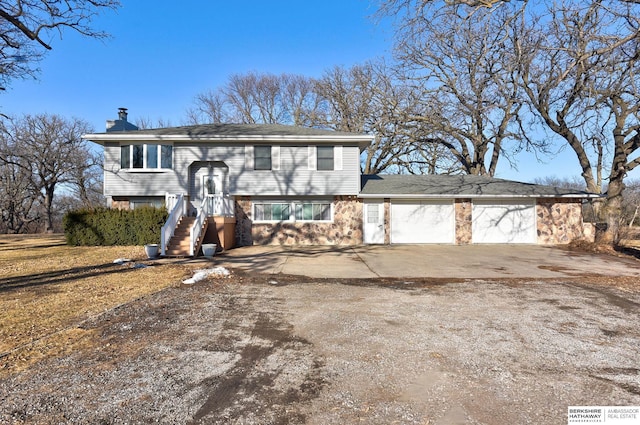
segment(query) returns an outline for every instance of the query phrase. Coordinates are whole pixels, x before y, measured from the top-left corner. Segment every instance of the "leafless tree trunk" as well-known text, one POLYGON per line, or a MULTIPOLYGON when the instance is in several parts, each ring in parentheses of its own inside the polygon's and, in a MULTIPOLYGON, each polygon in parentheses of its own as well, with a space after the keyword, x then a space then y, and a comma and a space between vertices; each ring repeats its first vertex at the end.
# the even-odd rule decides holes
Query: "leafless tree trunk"
POLYGON ((610 244, 617 242, 622 215, 624 180, 626 175, 640 163, 639 153, 640 141, 638 113, 640 106, 640 98, 638 74, 640 11, 635 3, 623 1, 595 2, 564 1, 544 11, 532 9, 520 22, 521 31, 514 42, 519 60, 521 84, 532 109, 547 127, 566 141, 575 154, 588 190, 595 193, 601 193, 604 181, 603 175, 608 172, 606 202, 599 212, 607 223, 607 231, 600 235, 599 242, 610 244))
POLYGON ((517 81, 515 57, 510 52, 509 43, 513 27, 510 23, 523 12, 519 7, 505 7, 500 10, 478 10, 473 14, 461 16, 455 7, 438 8, 435 4, 422 4, 412 11, 418 15, 408 15, 398 32, 397 54, 405 79, 420 95, 420 105, 408 119, 421 128, 425 140, 446 148, 457 161, 461 172, 479 175, 494 175, 501 158, 514 165, 513 155, 523 149, 546 150, 546 143, 528 138, 521 121, 522 99, 517 81))
POLYGON ((0 125, 0 164, 21 169, 29 179, 29 186, 35 189, 42 202, 46 218, 46 232, 53 231, 53 207, 56 190, 60 185, 77 183, 77 176, 85 172, 89 166, 87 162, 90 155, 84 141, 81 140, 81 135, 90 132, 90 126, 85 122, 77 119, 68 120, 56 115, 27 115, 20 119, 5 120, 0 125))
POLYGON ((40 197, 39 193, 31 183, 31 177, 24 168, 10 164, 0 162, 0 233, 10 233, 15 234, 29 231, 33 225, 39 223, 41 219, 40 197))

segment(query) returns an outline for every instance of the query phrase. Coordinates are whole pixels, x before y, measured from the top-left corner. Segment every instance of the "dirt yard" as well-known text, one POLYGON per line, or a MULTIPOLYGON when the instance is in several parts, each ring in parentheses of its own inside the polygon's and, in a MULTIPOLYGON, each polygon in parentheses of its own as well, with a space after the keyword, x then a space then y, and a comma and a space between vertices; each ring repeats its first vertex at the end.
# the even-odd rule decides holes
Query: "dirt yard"
MULTIPOLYGON (((234 273, 229 277, 213 277, 190 286, 178 284, 186 269, 176 268, 172 284, 89 315, 79 314, 65 326, 82 336, 83 343, 66 350, 49 353, 18 371, 8 367, 0 381, 0 424, 119 424, 123 423, 264 424, 552 424, 565 423, 568 405, 640 405, 640 372, 637 356, 639 344, 640 283, 627 278, 582 277, 574 280, 443 281, 405 280, 314 280, 296 276, 234 273)), ((19 296, 24 287, 6 289, 6 278, 0 276, 0 303, 19 296)), ((157 266, 153 274, 135 275, 136 282, 154 281, 166 266, 157 266)), ((46 296, 47 284, 38 288, 46 296)), ((2 332, 12 333, 3 322, 2 332)))

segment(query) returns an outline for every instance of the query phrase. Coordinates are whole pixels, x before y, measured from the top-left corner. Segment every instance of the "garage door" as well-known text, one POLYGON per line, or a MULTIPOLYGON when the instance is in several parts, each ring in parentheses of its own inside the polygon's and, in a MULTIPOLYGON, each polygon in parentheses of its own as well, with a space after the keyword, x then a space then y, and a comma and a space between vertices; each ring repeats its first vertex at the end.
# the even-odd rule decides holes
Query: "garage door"
POLYGON ((472 243, 536 243, 535 201, 511 200, 474 200, 472 210, 472 243))
POLYGON ((454 221, 454 206, 452 200, 439 201, 392 201, 391 206, 391 243, 453 243, 455 234, 454 221))

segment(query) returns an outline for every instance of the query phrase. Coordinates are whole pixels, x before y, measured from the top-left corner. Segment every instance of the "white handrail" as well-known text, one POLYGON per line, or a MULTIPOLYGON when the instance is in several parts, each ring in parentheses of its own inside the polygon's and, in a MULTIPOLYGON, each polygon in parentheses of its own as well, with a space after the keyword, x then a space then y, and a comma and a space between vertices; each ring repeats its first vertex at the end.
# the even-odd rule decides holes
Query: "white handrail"
POLYGON ((161 255, 165 256, 167 246, 171 238, 174 235, 175 229, 182 216, 185 215, 185 207, 184 196, 181 194, 166 194, 165 199, 167 208, 170 212, 168 218, 161 231, 161 255))
POLYGON ((212 195, 207 195, 203 201, 203 203, 206 203, 208 208, 211 215, 233 216, 233 200, 230 196, 226 195, 218 194, 212 195))
POLYGON ((192 226, 190 230, 190 255, 195 257, 197 253, 195 252, 197 241, 200 236, 204 222, 208 216, 212 215, 212 208, 213 204, 209 202, 209 198, 217 195, 207 195, 201 204, 197 211, 196 219, 192 226))

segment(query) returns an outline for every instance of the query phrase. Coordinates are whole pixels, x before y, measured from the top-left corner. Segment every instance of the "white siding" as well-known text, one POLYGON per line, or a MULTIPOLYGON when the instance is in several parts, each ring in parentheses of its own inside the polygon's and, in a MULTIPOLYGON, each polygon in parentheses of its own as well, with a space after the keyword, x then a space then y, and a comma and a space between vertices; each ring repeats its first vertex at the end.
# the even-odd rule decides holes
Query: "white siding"
POLYGON ((280 170, 249 170, 234 177, 234 169, 230 164, 230 190, 232 194, 250 196, 254 195, 273 196, 284 195, 288 196, 307 195, 355 195, 359 193, 360 187, 360 154, 358 146, 344 146, 336 150, 336 155, 339 151, 342 170, 322 171, 315 170, 315 160, 309 157, 315 158, 315 146, 301 145, 296 146, 286 145, 281 145, 279 154, 280 170), (309 169, 312 162, 314 169, 309 169))
POLYGON ((105 144, 104 152, 105 158, 104 183, 104 192, 105 196, 164 196, 166 192, 179 193, 186 193, 181 182, 182 178, 175 170, 175 165, 176 153, 174 149, 174 170, 144 171, 128 171, 120 169, 120 147, 118 143, 105 144))
POLYGON ((232 195, 256 196, 343 195, 357 195, 360 189, 360 154, 358 146, 344 146, 335 150, 336 154, 341 151, 340 159, 336 159, 336 163, 342 163, 342 170, 326 171, 309 170, 309 145, 301 144, 295 146, 280 144, 275 150, 280 170, 253 170, 252 145, 232 144, 196 142, 188 144, 179 142, 174 144, 173 153, 173 170, 163 170, 159 172, 133 172, 120 170, 120 148, 118 143, 105 143, 105 196, 162 196, 167 192, 189 194, 189 168, 192 163, 199 161, 222 161, 229 169, 227 190, 232 195))

